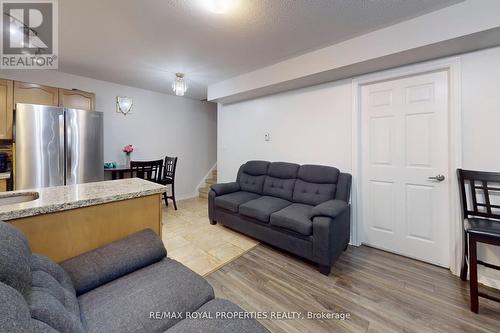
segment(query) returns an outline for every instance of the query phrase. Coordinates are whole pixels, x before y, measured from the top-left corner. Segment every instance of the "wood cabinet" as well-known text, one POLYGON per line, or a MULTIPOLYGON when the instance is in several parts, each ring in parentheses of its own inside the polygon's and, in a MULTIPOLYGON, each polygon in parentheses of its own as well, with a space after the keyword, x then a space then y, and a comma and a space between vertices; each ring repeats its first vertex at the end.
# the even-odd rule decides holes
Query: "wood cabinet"
POLYGON ((59 97, 59 106, 64 107, 80 109, 87 110, 94 110, 95 106, 95 94, 75 89, 70 90, 68 89, 62 89, 60 88, 58 93, 59 97))
POLYGON ((4 140, 8 140, 12 139, 13 112, 13 81, 0 79, 0 139, 4 140))
POLYGON ((14 104, 20 103, 35 104, 47 105, 52 106, 58 106, 59 104, 58 91, 60 90, 58 88, 32 83, 14 81, 14 104))
POLYGON ((0 179, 0 192, 4 192, 7 191, 7 179, 0 179))

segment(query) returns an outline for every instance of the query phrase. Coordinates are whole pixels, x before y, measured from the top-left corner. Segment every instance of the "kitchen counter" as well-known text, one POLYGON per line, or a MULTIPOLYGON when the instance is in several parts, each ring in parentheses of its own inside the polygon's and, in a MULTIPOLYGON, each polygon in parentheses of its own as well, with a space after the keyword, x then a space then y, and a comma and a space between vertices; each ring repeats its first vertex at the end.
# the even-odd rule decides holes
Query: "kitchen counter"
POLYGON ((9 179, 10 177, 10 172, 3 172, 5 173, 0 173, 0 179, 9 179))
POLYGON ((24 193, 30 193, 37 192, 39 196, 36 200, 19 203, 0 206, 0 220, 10 220, 64 211, 79 208, 86 207, 158 194, 164 193, 167 187, 137 178, 129 178, 131 179, 116 180, 82 184, 17 191, 7 192, 0 194, 0 198, 8 196, 15 196, 24 193))

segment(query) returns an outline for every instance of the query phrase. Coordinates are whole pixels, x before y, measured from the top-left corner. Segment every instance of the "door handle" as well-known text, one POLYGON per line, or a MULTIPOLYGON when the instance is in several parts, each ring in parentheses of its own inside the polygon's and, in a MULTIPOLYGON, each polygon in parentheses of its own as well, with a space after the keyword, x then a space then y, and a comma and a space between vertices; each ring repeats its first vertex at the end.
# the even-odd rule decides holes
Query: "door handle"
POLYGON ((440 182, 441 182, 445 180, 445 176, 441 174, 439 174, 437 175, 432 177, 428 177, 429 180, 434 180, 440 182))

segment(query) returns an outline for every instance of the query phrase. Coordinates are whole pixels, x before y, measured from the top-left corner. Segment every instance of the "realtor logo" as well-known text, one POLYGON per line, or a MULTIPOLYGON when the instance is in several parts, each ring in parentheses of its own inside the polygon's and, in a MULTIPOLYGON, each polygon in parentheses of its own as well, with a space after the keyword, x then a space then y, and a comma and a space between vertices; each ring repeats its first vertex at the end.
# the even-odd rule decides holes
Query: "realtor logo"
POLYGON ((5 69, 58 69, 58 31, 57 0, 33 0, 29 1, 13 0, 0 0, 2 13, 0 26, 2 30, 1 43, 1 57, 0 68, 5 69))

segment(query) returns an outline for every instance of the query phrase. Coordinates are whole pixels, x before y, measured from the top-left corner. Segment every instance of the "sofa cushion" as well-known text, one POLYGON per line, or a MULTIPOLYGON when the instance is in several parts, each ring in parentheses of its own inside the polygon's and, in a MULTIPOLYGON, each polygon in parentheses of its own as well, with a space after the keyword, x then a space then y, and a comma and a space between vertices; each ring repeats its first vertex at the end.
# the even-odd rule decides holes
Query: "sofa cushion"
POLYGON ((244 316, 244 310, 229 301, 220 299, 213 299, 196 311, 199 318, 185 319, 174 326, 167 332, 172 333, 191 333, 195 332, 204 333, 231 333, 235 332, 242 333, 265 333, 269 331, 261 325, 258 321, 247 318, 234 318, 230 319, 222 318, 222 315, 240 314, 244 316), (207 315, 211 317, 211 319, 206 319, 207 315))
POLYGON ((140 231, 106 245, 67 260, 61 263, 62 268, 66 271, 73 281, 77 295, 82 294, 99 286, 132 272, 161 260, 166 257, 167 253, 162 241, 154 231, 150 229, 145 229, 140 231))
POLYGON ((335 195, 336 188, 336 184, 321 184, 306 182, 302 180, 298 179, 295 185, 293 195, 293 202, 298 203, 302 203, 312 205, 317 205, 323 202, 333 199, 335 195))
POLYGON ((283 199, 269 196, 262 196, 262 197, 252 200, 244 204, 240 205, 239 210, 240 214, 248 217, 256 219, 262 222, 268 223, 270 218, 271 214, 286 207, 292 203, 288 201, 283 199))
POLYGON ((79 315, 76 314, 71 311, 52 294, 49 290, 41 288, 34 288, 30 292, 28 299, 28 304, 30 309, 31 317, 34 319, 41 321, 45 323, 60 333, 83 333, 85 332, 79 315))
POLYGON ((249 201, 261 197, 258 194, 244 191, 240 191, 215 197, 215 206, 237 213, 240 205, 249 201))
POLYGON ((253 193, 262 194, 263 189, 263 185, 266 177, 265 175, 257 176, 250 175, 245 173, 241 173, 239 177, 239 184, 242 191, 253 192, 253 193))
POLYGON ((267 174, 268 175, 272 177, 284 179, 293 179, 297 178, 297 174, 300 166, 299 164, 283 162, 274 162, 269 165, 269 166, 267 174))
POLYGON ((27 304, 22 294, 15 289, 3 283, 0 283, 0 332, 18 333, 37 332, 33 330, 33 326, 31 322, 31 315, 27 304))
POLYGON ((340 171, 336 168, 327 166, 315 165, 301 165, 298 172, 297 178, 301 179, 304 181, 313 183, 324 184, 332 184, 337 183, 340 171))
POLYGON ((270 164, 270 163, 271 162, 254 160, 255 161, 249 161, 244 164, 242 171, 247 174, 255 176, 266 175, 270 164))
POLYGON ((286 200, 291 201, 293 196, 293 191, 295 184, 296 179, 283 179, 267 176, 265 180, 263 190, 263 194, 266 195, 281 198, 286 200))
POLYGON ((268 168, 270 163, 265 161, 249 161, 240 168, 237 181, 239 183, 241 190, 258 194, 262 194, 264 181, 267 174, 268 168))
POLYGON ((299 166, 298 164, 279 162, 275 162, 270 164, 268 171, 268 175, 265 179, 263 190, 263 194, 266 195, 277 197, 290 201, 292 200, 293 192, 294 187, 299 166))
POLYGON ((43 255, 37 254, 32 254, 30 261, 30 267, 32 272, 38 271, 42 271, 51 275, 54 279, 58 281, 61 286, 74 295, 75 293, 74 287, 72 282, 69 276, 62 268, 62 267, 54 262, 49 258, 43 255))
POLYGON ((270 225, 282 228, 299 233, 303 235, 307 236, 312 234, 312 226, 311 213, 314 206, 303 204, 294 203, 287 207, 270 215, 270 225))
POLYGON ((335 198, 336 189, 336 185, 339 175, 339 171, 337 168, 317 165, 302 165, 299 169, 293 195, 293 202, 313 205, 317 205, 321 203, 335 198))
POLYGON ((151 333, 164 332, 182 319, 169 317, 154 318, 154 312, 167 313, 181 312, 183 319, 186 312, 193 312, 214 297, 213 289, 204 279, 176 261, 166 258, 161 261, 131 273, 97 288, 80 296, 79 300, 82 320, 88 333, 113 333, 146 332, 151 333))
POLYGON ((30 264, 31 252, 26 238, 19 230, 10 224, 0 221, 0 282, 5 284, 17 290, 25 297, 30 293, 32 277, 31 275, 30 264))

